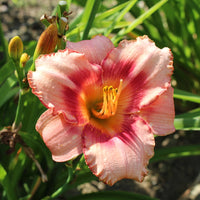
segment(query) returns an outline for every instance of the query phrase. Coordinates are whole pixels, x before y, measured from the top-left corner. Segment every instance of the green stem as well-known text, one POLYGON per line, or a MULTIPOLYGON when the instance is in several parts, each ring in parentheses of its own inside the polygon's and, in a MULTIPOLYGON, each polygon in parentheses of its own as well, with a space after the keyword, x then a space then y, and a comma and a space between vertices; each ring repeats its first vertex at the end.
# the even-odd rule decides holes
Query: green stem
POLYGON ((24 104, 26 91, 25 92, 26 84, 23 82, 24 74, 23 68, 20 67, 19 61, 16 61, 15 64, 16 65, 17 77, 19 84, 20 88, 19 95, 18 104, 15 118, 14 123, 14 127, 12 128, 18 128, 20 125, 21 119, 22 121, 22 116, 24 104))
POLYGON ((22 114, 24 105, 25 95, 25 94, 22 89, 20 89, 19 94, 18 104, 15 118, 14 123, 14 128, 18 128, 20 125, 21 119, 22 121, 22 114))
POLYGON ((21 68, 20 67, 19 61, 15 61, 16 69, 17 73, 17 77, 19 84, 20 88, 23 89, 24 88, 23 77, 23 69, 21 68))
POLYGON ((76 168, 79 162, 83 155, 82 154, 80 155, 74 160, 73 159, 72 166, 73 167, 70 167, 66 168, 68 169, 68 177, 65 183, 59 188, 50 196, 46 198, 42 199, 45 200, 52 200, 56 198, 62 194, 69 188, 69 184, 73 177, 73 172, 76 168))
POLYGON ((61 187, 50 196, 50 199, 54 199, 60 195, 68 189, 69 182, 71 181, 73 174, 73 169, 70 167, 68 167, 68 177, 66 181, 62 187, 61 187))
POLYGON ((35 71, 35 62, 34 60, 30 68, 31 71, 35 71))

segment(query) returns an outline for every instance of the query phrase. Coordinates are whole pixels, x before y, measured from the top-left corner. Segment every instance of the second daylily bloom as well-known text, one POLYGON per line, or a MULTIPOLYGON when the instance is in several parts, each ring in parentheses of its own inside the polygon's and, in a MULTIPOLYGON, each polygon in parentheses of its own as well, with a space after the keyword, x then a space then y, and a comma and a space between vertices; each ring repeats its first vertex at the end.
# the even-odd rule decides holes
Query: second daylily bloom
POLYGON ((139 37, 134 41, 122 41, 116 49, 110 40, 103 36, 97 36, 93 39, 76 43, 68 42, 65 50, 52 54, 39 57, 36 61, 36 71, 28 73, 28 79, 33 92, 48 109, 39 119, 36 125, 37 130, 52 153, 53 160, 60 162, 67 161, 83 153, 87 164, 93 173, 106 183, 112 185, 117 181, 121 179, 126 178, 142 181, 147 172, 146 166, 154 153, 154 134, 159 135, 165 135, 174 132, 174 113, 173 90, 170 83, 173 71, 171 51, 167 48, 159 49, 147 36, 139 37))

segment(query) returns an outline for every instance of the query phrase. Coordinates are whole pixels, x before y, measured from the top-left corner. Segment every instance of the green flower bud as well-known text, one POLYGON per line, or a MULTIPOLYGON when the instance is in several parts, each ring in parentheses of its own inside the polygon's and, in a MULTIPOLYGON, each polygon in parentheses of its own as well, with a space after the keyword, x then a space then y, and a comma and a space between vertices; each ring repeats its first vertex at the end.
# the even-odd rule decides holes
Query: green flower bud
POLYGON ((23 43, 20 37, 18 36, 16 36, 12 38, 9 43, 8 47, 8 51, 9 55, 12 59, 16 61, 19 60, 23 52, 23 43))
POLYGON ((23 53, 20 58, 20 65, 21 67, 25 67, 26 63, 29 59, 30 57, 27 53, 23 53))
POLYGON ((59 21, 60 33, 62 36, 64 34, 67 24, 68 26, 68 22, 67 18, 63 17, 61 17, 59 21))

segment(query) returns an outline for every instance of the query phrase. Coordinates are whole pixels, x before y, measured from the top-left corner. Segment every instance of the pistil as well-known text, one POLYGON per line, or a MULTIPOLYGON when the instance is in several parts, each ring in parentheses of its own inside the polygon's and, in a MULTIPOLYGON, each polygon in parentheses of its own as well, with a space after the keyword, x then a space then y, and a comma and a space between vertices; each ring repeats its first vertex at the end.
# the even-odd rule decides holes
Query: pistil
POLYGON ((118 100, 122 89, 122 85, 123 81, 124 80, 120 79, 119 87, 117 88, 113 88, 113 86, 105 86, 103 89, 103 101, 101 109, 98 111, 93 108, 91 110, 94 116, 100 119, 106 119, 110 117, 115 115, 117 110, 118 100))

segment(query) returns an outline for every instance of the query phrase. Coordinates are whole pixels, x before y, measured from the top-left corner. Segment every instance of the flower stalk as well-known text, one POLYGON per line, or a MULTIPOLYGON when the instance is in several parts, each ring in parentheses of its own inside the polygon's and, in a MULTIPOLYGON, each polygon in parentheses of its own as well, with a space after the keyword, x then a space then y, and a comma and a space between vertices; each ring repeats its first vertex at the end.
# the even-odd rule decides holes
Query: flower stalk
POLYGON ((18 36, 14 36, 10 41, 8 47, 8 53, 11 59, 13 60, 16 71, 16 76, 18 80, 20 89, 19 94, 18 104, 15 119, 13 124, 13 128, 14 130, 20 127, 21 122, 21 118, 23 110, 24 103, 25 99, 24 95, 26 94, 27 88, 28 87, 26 81, 24 81, 25 79, 25 75, 24 68, 29 58, 29 56, 27 53, 23 53, 23 43, 20 37, 18 36))
POLYGON ((59 35, 57 44, 57 48, 60 49, 65 49, 66 43, 64 37, 65 31, 68 25, 68 21, 67 18, 63 17, 62 16, 59 20, 59 35))

